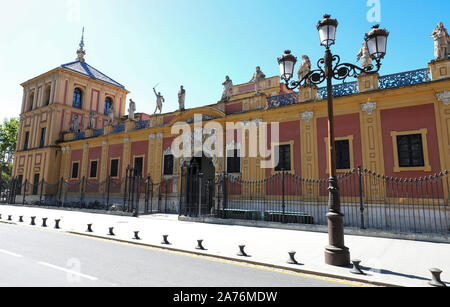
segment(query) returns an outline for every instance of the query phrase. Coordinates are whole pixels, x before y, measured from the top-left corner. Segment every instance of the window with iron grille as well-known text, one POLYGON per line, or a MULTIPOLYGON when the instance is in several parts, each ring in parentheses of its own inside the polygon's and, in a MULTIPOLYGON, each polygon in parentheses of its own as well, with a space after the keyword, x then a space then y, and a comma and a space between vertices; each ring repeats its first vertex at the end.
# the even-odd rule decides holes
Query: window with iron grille
POLYGON ((118 177, 119 165, 119 159, 113 159, 111 160, 110 171, 110 176, 114 178, 117 177, 118 177))
POLYGON ((230 156, 227 157, 227 172, 230 173, 240 173, 241 171, 241 159, 239 156, 239 150, 235 149, 237 150, 230 151, 230 156))
POLYGON ((351 168, 350 151, 350 145, 349 140, 340 140, 335 142, 336 166, 337 171, 338 170, 344 170, 349 169, 351 168))
POLYGON ((77 179, 78 178, 79 162, 74 162, 72 165, 72 174, 71 178, 73 179, 77 179))
POLYGON ((173 155, 164 155, 164 170, 163 174, 166 175, 173 175, 173 171, 174 157, 173 155))
POLYGON ((98 161, 91 161, 90 168, 90 174, 89 178, 97 178, 98 161))
POLYGON ((136 157, 134 160, 134 175, 140 177, 142 177, 143 169, 143 157, 136 157))
POLYGON ((422 138, 422 134, 413 134, 409 135, 401 135, 397 136, 397 147, 398 153, 399 167, 421 167, 425 166, 422 138))
POLYGON ((275 147, 275 149, 278 153, 279 161, 278 165, 275 169, 275 171, 291 171, 291 146, 292 145, 289 144, 285 145, 280 145, 275 147))

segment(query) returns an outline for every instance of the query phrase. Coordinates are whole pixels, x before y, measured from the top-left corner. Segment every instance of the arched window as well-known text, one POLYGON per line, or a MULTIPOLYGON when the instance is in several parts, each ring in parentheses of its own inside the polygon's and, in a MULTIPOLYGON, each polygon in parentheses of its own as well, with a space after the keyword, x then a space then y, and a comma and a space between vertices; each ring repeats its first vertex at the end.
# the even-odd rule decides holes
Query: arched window
POLYGON ((82 92, 79 88, 75 88, 73 96, 73 107, 75 108, 82 109, 82 92))
POLYGON ((108 115, 108 110, 112 105, 112 99, 110 97, 106 97, 104 105, 104 115, 108 115))

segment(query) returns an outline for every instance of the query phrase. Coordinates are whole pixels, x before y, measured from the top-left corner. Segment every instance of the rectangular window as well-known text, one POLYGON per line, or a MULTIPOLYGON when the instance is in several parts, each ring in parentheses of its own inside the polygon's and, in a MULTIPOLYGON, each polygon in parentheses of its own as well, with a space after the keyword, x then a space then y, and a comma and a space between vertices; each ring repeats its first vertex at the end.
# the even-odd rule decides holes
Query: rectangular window
POLYGON ((230 173, 240 173, 241 171, 241 159, 239 156, 239 150, 235 150, 232 152, 230 152, 230 156, 227 157, 227 172, 230 173))
POLYGON ((40 148, 43 148, 45 144, 46 128, 42 128, 41 131, 40 146, 39 144, 40 148))
POLYGON ((113 159, 111 160, 110 171, 110 176, 114 178, 118 177, 119 175, 119 159, 113 159))
POLYGON ((78 177, 79 166, 79 162, 74 162, 72 165, 72 174, 71 178, 73 179, 77 179, 78 177))
POLYGON ((424 167, 425 165, 423 149, 422 136, 421 134, 412 134, 410 135, 401 135, 397 136, 397 145, 398 155, 399 167, 424 167))
POLYGON ((134 160, 134 175, 140 177, 142 177, 143 167, 143 157, 136 157, 134 160))
POLYGON ((163 174, 166 175, 173 175, 173 171, 174 157, 173 155, 165 155, 164 158, 164 170, 163 174))
POLYGON ((275 150, 278 152, 279 161, 278 165, 275 169, 275 171, 291 171, 291 145, 287 144, 288 145, 282 145, 276 146, 275 150))
POLYGON ((25 136, 24 145, 24 150, 28 150, 29 136, 29 132, 26 132, 25 136))
POLYGON ((339 141, 335 141, 336 166, 337 171, 338 170, 344 170, 349 169, 351 168, 350 153, 350 147, 349 140, 341 140, 339 141))
POLYGON ((98 161, 91 161, 90 167, 90 171, 89 178, 97 178, 98 161))
POLYGON ((34 176, 34 180, 33 185, 32 195, 37 195, 38 193, 39 184, 40 176, 39 174, 35 174, 34 176))
POLYGON ((21 192, 23 184, 23 175, 19 175, 18 178, 18 180, 16 188, 16 193, 17 195, 21 195, 21 192))

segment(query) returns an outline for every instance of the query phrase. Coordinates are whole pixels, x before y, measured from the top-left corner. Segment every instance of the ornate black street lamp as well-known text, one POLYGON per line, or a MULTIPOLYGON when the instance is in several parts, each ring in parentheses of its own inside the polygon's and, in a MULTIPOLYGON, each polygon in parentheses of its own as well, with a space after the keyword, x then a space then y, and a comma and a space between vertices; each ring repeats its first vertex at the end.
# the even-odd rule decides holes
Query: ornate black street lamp
POLYGON ((390 33, 385 30, 379 28, 379 25, 375 25, 372 29, 365 37, 366 44, 371 58, 376 61, 376 69, 373 65, 369 65, 363 68, 347 63, 340 63, 340 57, 331 53, 330 48, 335 42, 336 31, 338 24, 337 19, 331 19, 331 15, 324 15, 324 19, 320 21, 317 26, 321 45, 326 47, 324 58, 320 59, 317 63, 318 69, 310 71, 301 80, 297 80, 290 81, 294 74, 294 68, 298 58, 295 58, 288 49, 278 61, 280 66, 281 78, 285 81, 287 89, 292 90, 307 85, 317 85, 327 80, 328 119, 329 165, 330 172, 329 187, 329 211, 327 215, 328 221, 329 244, 325 249, 325 262, 330 265, 339 266, 345 266, 350 265, 350 255, 349 250, 344 243, 344 237, 343 220, 344 216, 341 212, 339 191, 336 168, 335 144, 333 106, 332 79, 340 80, 344 81, 348 77, 357 77, 362 74, 370 74, 378 72, 381 66, 381 59, 385 56, 386 52, 387 39, 390 33))

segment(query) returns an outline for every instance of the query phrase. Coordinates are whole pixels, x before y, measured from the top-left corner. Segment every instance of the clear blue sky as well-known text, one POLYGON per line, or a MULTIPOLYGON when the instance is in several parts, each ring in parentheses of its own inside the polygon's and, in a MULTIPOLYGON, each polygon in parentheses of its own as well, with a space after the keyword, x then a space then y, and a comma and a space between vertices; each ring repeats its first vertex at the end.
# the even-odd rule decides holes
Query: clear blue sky
MULTIPOLYGON (((288 48, 299 58, 304 54, 309 55, 314 66, 325 50, 318 44, 318 35, 315 26, 326 12, 339 20, 337 43, 331 51, 340 55, 343 61, 354 63, 365 34, 375 22, 369 22, 367 0, 280 1, 275 0, 82 0, 0 0, 0 38, 2 45, 0 52, 0 104, 3 117, 18 116, 23 92, 20 83, 61 65, 75 60, 82 27, 85 26, 85 36, 86 62, 125 86, 131 92, 129 97, 136 101, 139 112, 153 113, 156 101, 151 87, 159 83, 158 89, 166 97, 165 112, 177 110, 177 93, 181 84, 187 89, 186 108, 215 103, 220 99, 225 76, 229 75, 235 84, 248 82, 258 64, 267 76, 279 75, 279 69, 276 60, 288 48)), ((389 30, 388 54, 383 62, 382 75, 426 67, 434 55, 433 41, 430 35, 440 20, 450 30, 450 1, 434 0, 381 0, 381 26, 389 30)))

